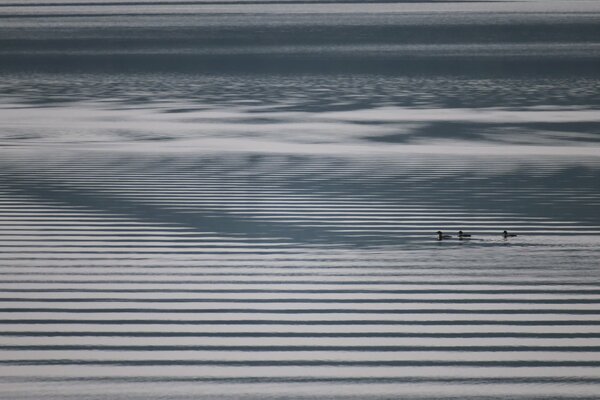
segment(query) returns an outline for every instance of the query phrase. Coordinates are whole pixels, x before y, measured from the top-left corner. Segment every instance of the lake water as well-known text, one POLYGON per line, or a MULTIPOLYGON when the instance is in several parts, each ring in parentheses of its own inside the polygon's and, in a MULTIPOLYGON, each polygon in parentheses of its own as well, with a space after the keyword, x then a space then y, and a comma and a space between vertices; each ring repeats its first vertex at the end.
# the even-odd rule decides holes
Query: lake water
POLYGON ((598 399, 600 384, 600 2, 590 1, 453 2, 219 1, 133 1, 17 0, 0 5, 0 399, 422 399, 598 399), (450 240, 436 241, 437 230, 453 235, 450 240), (473 235, 470 239, 457 240, 458 229, 473 235), (503 229, 519 235, 504 240, 503 229))

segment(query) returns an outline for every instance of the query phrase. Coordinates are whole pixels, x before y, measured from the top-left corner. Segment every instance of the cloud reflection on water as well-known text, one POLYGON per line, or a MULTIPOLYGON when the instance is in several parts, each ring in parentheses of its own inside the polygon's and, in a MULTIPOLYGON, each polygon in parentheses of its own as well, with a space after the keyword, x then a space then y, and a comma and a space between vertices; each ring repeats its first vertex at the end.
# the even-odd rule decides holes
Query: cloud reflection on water
POLYGON ((192 104, 178 103, 155 103, 145 109, 134 106, 116 108, 112 104, 83 102, 64 107, 19 107, 9 104, 0 111, 4 125, 4 143, 13 145, 30 141, 34 144, 62 144, 111 143, 120 147, 129 143, 139 145, 138 141, 147 141, 143 149, 161 152, 183 147, 181 141, 189 151, 202 150, 207 144, 214 150, 242 149, 248 151, 250 146, 256 150, 298 153, 321 153, 342 154, 359 145, 361 154, 384 152, 445 152, 435 147, 440 143, 451 153, 471 152, 469 146, 497 153, 512 151, 535 154, 569 154, 593 155, 600 137, 600 114, 595 110, 584 107, 469 108, 426 108, 386 107, 345 111, 304 112, 285 109, 285 105, 271 106, 240 105, 224 107, 206 106, 198 108, 192 104), (214 148, 221 142, 223 149, 214 148))

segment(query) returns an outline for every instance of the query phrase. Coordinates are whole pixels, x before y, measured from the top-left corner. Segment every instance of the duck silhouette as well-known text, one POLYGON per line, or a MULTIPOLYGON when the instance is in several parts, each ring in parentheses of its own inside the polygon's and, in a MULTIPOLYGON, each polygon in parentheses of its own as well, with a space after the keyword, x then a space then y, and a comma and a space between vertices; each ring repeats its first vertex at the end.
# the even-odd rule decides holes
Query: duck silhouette
POLYGON ((518 235, 516 234, 508 233, 507 230, 504 230, 502 235, 505 239, 511 237, 517 237, 518 235))
POLYGON ((438 239, 438 240, 449 239, 453 237, 451 235, 443 234, 443 232, 441 231, 437 231, 438 239))
POLYGON ((459 240, 460 239, 467 238, 471 238, 471 234, 466 234, 462 232, 464 231, 460 230, 458 233, 459 240))

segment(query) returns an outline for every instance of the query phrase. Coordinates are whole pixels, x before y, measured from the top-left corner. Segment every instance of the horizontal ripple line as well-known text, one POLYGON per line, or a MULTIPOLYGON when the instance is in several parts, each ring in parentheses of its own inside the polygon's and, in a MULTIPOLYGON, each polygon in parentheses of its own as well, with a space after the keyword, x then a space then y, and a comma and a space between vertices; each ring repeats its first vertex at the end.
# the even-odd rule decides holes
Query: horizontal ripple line
MULTIPOLYGON (((0 284, 135 284, 139 285, 146 284, 189 285, 195 284, 208 285, 287 285, 291 284, 300 286, 307 285, 321 285, 325 284, 339 286, 379 285, 398 285, 405 286, 412 283, 401 280, 352 280, 345 281, 323 280, 208 280, 113 280, 109 279, 103 280, 70 280, 35 279, 18 280, 0 280, 0 284)), ((496 293, 504 294, 509 293, 525 294, 540 293, 600 294, 600 289, 588 289, 584 288, 578 289, 560 289, 569 284, 553 282, 549 285, 557 288, 503 289, 472 289, 468 288, 462 289, 399 289, 393 290, 373 289, 373 291, 383 291, 393 293, 496 293)), ((234 289, 234 292, 242 291, 273 292, 337 292, 345 289, 272 289, 234 289)), ((439 286, 462 285, 454 281, 450 282, 430 282, 416 281, 413 285, 439 286)), ((188 291, 185 289, 142 289, 149 291, 162 291, 171 292, 188 291)), ((193 291, 206 292, 220 292, 229 289, 193 289, 193 291)), ((517 286, 546 286, 535 282, 527 284, 523 282, 517 286)), ((596 286, 600 283, 588 282, 580 282, 579 285, 596 286)), ((511 284, 504 282, 495 282, 490 286, 505 286, 511 284)), ((9 290, 15 291, 20 289, 1 289, 2 291, 9 290)), ((468 285, 477 285, 477 283, 467 282, 468 285)), ((488 285, 488 283, 482 283, 481 286, 488 285)), ((124 290, 126 289, 115 289, 115 291, 124 290)), ((93 289, 83 289, 84 291, 93 289)), ((359 290, 372 291, 366 289, 359 290)))
MULTIPOLYGON (((60 272, 48 271, 44 269, 87 268, 91 267, 77 266, 73 267, 67 266, 54 267, 38 266, 28 266, 20 271, 6 272, 0 272, 0 276, 49 276, 58 275, 81 276, 167 276, 171 277, 212 276, 259 277, 282 276, 292 278, 302 276, 317 276, 321 278, 341 278, 372 277, 393 277, 426 278, 430 280, 400 280, 397 284, 409 285, 446 286, 450 285, 471 286, 554 286, 558 287, 571 286, 600 286, 600 282, 595 283, 588 280, 572 281, 555 278, 554 280, 522 280, 518 281, 502 279, 498 280, 493 280, 458 279, 431 281, 432 278, 443 278, 459 276, 463 278, 470 275, 466 273, 447 273, 443 274, 428 273, 387 273, 383 272, 361 273, 344 273, 276 272, 206 272, 202 273, 194 272, 116 272, 112 271, 102 272, 60 272), (33 271, 20 272, 24 269, 40 269, 44 271, 33 271)), ((504 278, 505 274, 498 274, 486 273, 487 277, 496 276, 504 278)), ((331 282, 337 284, 344 283, 325 280, 319 280, 320 284, 331 282)), ((334 269, 330 266, 319 268, 325 270, 334 269)), ((366 284, 358 281, 347 281, 356 284, 366 284)), ((271 267, 277 269, 287 269, 287 267, 271 267)), ((228 266, 220 268, 245 268, 228 266)), ((311 269, 303 266, 295 269, 311 269)), ((352 266, 339 268, 353 269, 352 266)), ((139 268, 152 268, 147 266, 140 266, 139 268)), ((293 283, 296 281, 290 280, 285 283, 293 283)), ((245 283, 253 283, 257 281, 247 281, 245 283)), ((31 281, 44 283, 48 281, 31 281)), ((178 266, 173 268, 180 269, 183 267, 178 266)), ((384 281, 388 284, 394 282, 384 281)), ((50 289, 54 290, 64 290, 62 289, 50 289)))
MULTIPOLYGON (((9 376, 0 378, 0 382, 9 382, 13 383, 24 382, 77 382, 134 382, 138 383, 149 382, 194 382, 217 383, 314 383, 322 382, 327 383, 356 383, 360 384, 379 383, 457 383, 480 384, 533 384, 537 383, 558 384, 595 384, 600 383, 600 378, 577 376, 566 376, 546 377, 542 376, 524 377, 511 376, 507 377, 436 377, 418 376, 366 377, 362 376, 346 377, 289 376, 279 377, 252 376, 232 377, 196 377, 174 376, 154 376, 150 377, 140 376, 59 377, 37 376, 9 376)), ((597 400, 596 397, 590 400, 597 400)))
POLYGON ((55 319, 1 319, 0 325, 23 324, 32 324, 36 325, 55 324, 67 325, 71 324, 102 325, 310 325, 323 326, 338 325, 423 325, 456 325, 460 326, 481 325, 522 326, 596 326, 600 325, 600 320, 531 320, 527 321, 513 320, 498 321, 494 320, 415 320, 399 321, 377 320, 321 320, 315 321, 289 320, 262 320, 258 319, 250 320, 130 320, 115 319, 111 320, 85 319, 77 320, 55 319))
POLYGON ((600 352, 600 346, 332 346, 328 345, 318 346, 293 346, 281 345, 259 346, 246 345, 242 346, 183 345, 63 345, 0 345, 0 350, 18 351, 54 351, 58 350, 73 351, 139 351, 143 352, 160 351, 230 351, 253 352, 313 352, 329 351, 352 352, 578 352, 583 352, 587 353, 600 352))
POLYGON ((65 302, 74 303, 96 303, 109 302, 132 303, 273 303, 277 304, 284 303, 322 303, 381 304, 385 304, 389 303, 398 304, 414 303, 421 304, 501 304, 505 303, 516 304, 596 304, 600 303, 600 299, 544 299, 540 300, 518 299, 313 299, 309 298, 273 299, 250 299, 252 298, 238 299, 200 298, 163 299, 145 298, 0 298, 0 302, 4 302, 8 303, 13 302, 36 302, 59 303, 65 302))
MULTIPOLYGON (((600 295, 600 290, 590 289, 571 290, 567 289, 484 289, 480 290, 474 289, 387 289, 161 289, 99 289, 77 288, 46 289, 42 288, 0 288, 4 292, 39 292, 43 293, 60 292, 112 293, 316 293, 370 293, 393 294, 566 294, 589 295, 600 295)), ((115 282, 106 281, 88 282, 68 282, 42 281, 24 282, 16 281, 14 282, 0 282, 5 283, 20 284, 25 283, 48 284, 114 284, 115 282)), ((130 281, 117 283, 142 284, 173 284, 170 282, 142 282, 130 281)), ((191 282, 174 283, 177 284, 217 284, 209 281, 203 282, 191 282)), ((321 282, 311 284, 340 285, 338 282, 321 282)), ((276 284, 297 285, 296 281, 289 281, 276 284)), ((242 284, 259 285, 264 283, 246 282, 242 284)), ((225 284, 241 284, 233 282, 221 282, 225 284)), ((344 284, 353 285, 356 283, 350 282, 344 284)))
POLYGON ((239 313, 270 314, 339 314, 345 313, 358 314, 483 314, 559 314, 600 315, 600 310, 596 309, 592 310, 556 309, 541 309, 529 310, 519 309, 515 310, 511 309, 479 309, 475 310, 453 309, 401 309, 391 310, 385 309, 381 310, 347 309, 253 309, 249 308, 241 309, 171 309, 149 308, 0 308, 0 312, 12 313, 35 312, 42 312, 85 313, 161 313, 172 314, 177 313, 216 314, 239 313))
POLYGON ((511 367, 515 368, 526 367, 600 367, 600 361, 469 361, 435 361, 403 360, 391 361, 387 360, 377 361, 339 361, 317 360, 260 360, 246 361, 224 360, 96 360, 58 359, 40 359, 38 360, 0 360, 0 365, 24 366, 43 365, 87 365, 110 366, 239 366, 243 367, 260 366, 338 366, 389 367, 424 367, 447 366, 482 367, 511 367))
POLYGON ((509 337, 514 338, 600 338, 600 332, 591 332, 552 333, 538 332, 527 333, 521 332, 487 332, 441 333, 419 332, 410 333, 394 332, 99 332, 77 331, 12 331, 8 332, 0 332, 0 337, 241 337, 251 337, 304 338, 315 337, 338 338, 366 338, 370 337, 377 338, 505 338, 509 337))

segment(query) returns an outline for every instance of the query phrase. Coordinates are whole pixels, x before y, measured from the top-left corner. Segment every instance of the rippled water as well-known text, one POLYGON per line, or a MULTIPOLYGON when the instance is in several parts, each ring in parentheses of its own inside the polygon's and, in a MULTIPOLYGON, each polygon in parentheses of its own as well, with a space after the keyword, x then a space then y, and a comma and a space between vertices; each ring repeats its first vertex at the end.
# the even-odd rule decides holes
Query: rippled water
POLYGON ((600 4, 586 1, 462 2, 389 2, 373 4, 297 1, 127 1, 22 0, 0 5, 0 399, 597 399, 600 388, 600 213, 600 60, 598 52, 600 4), (454 236, 451 240, 436 241, 438 229, 454 236), (506 229, 519 235, 506 240, 500 234, 506 229), (458 241, 458 229, 474 236, 458 241))

